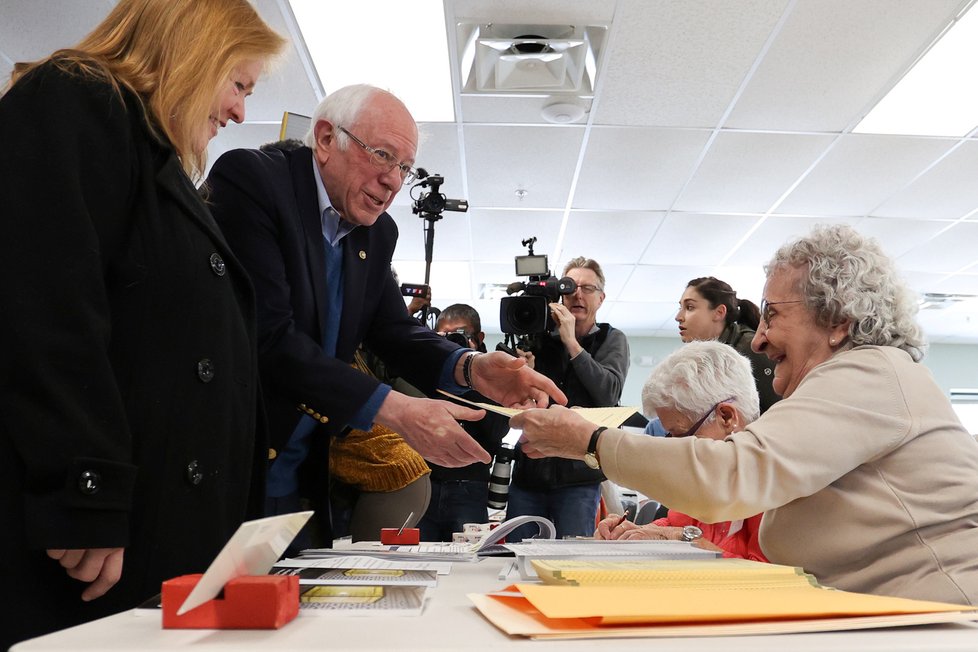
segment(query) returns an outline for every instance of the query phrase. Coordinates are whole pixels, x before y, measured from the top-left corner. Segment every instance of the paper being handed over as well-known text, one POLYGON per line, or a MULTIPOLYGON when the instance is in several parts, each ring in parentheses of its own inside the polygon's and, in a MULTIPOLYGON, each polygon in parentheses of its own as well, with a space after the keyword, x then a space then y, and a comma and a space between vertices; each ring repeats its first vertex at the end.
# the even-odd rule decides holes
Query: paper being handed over
MULTIPOLYGON (((581 414, 584 418, 598 426, 605 426, 611 428, 616 428, 637 412, 637 408, 627 407, 596 407, 590 408, 576 407, 570 408, 581 414)), ((441 390, 437 391, 452 399, 480 409, 510 417, 522 412, 525 408, 508 408, 489 403, 471 401, 441 390)))

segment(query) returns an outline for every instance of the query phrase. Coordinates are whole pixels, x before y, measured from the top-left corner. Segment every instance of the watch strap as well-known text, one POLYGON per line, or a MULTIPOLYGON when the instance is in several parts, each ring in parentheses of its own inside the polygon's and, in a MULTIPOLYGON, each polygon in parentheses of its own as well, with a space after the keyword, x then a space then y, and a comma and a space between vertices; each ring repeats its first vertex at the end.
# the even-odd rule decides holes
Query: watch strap
POLYGON ((597 445, 600 435, 609 428, 605 426, 600 426, 593 431, 590 438, 587 450, 587 453, 597 457, 597 445))

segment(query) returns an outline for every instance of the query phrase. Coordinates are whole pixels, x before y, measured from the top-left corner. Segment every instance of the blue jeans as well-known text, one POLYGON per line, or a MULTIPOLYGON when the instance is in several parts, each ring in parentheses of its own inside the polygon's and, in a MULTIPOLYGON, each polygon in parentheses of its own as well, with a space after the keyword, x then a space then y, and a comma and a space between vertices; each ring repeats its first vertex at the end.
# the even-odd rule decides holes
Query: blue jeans
POLYGON ((445 480, 431 479, 431 498, 426 512, 418 525, 422 541, 451 541, 453 532, 462 532, 464 523, 485 523, 488 519, 488 483, 484 481, 466 480, 445 480))
MULTIPOLYGON (((557 539, 569 536, 592 536, 595 529, 595 521, 600 499, 600 483, 557 488, 546 491, 533 491, 522 489, 515 485, 510 485, 508 506, 506 512, 507 518, 524 515, 534 515, 545 516, 555 523, 557 539)), ((537 525, 521 526, 506 538, 508 542, 515 542, 537 535, 539 531, 537 525)))

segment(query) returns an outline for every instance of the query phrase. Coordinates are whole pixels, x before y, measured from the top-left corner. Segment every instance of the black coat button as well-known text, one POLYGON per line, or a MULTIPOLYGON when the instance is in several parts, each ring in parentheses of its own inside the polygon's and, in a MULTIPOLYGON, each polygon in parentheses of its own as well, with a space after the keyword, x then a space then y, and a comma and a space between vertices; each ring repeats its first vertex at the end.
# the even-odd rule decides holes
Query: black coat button
POLYGON ((200 469, 200 465, 197 460, 193 460, 187 465, 186 472, 186 478, 189 483, 194 486, 199 485, 202 481, 204 476, 202 471, 200 469))
POLYGON ((197 362, 197 373, 198 377, 202 382, 207 383, 214 379, 215 371, 213 362, 209 359, 205 358, 197 362))
POLYGON ((87 495, 93 495, 99 491, 101 484, 101 476, 96 472, 91 470, 87 470, 82 472, 79 478, 78 487, 81 493, 87 495))
POLYGON ((226 266, 221 256, 216 252, 211 254, 209 260, 212 271, 219 276, 224 276, 226 272, 226 266))

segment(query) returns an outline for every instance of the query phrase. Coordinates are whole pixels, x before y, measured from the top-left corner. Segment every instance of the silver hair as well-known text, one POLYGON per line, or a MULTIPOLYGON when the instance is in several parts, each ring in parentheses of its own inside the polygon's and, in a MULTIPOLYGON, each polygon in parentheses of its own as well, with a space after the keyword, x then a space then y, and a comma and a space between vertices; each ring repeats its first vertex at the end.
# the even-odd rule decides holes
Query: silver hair
MULTIPOLYGON (((716 403, 732 398, 747 423, 757 419, 760 413, 759 399, 749 360, 730 346, 713 340, 692 342, 685 344, 665 358, 653 369, 642 390, 643 413, 651 417, 657 408, 675 409, 692 422, 697 420, 716 403)), ((715 413, 708 417, 707 422, 715 420, 715 413)))
POLYGON ((908 352, 914 361, 920 361, 926 352, 927 342, 915 318, 918 308, 917 297, 899 276, 893 260, 885 254, 876 240, 862 235, 849 225, 816 225, 809 235, 783 245, 764 268, 768 278, 778 269, 807 266, 808 270, 799 291, 820 326, 834 326, 846 320, 851 321, 844 349, 862 345, 894 346, 908 352))
POLYGON ((579 268, 584 269, 588 269, 594 272, 599 282, 602 292, 606 285, 605 277, 602 269, 599 263, 592 259, 581 256, 578 256, 567 262, 562 273, 565 277, 570 270, 579 268))
MULTIPOLYGON (((380 89, 366 84, 358 84, 343 87, 326 96, 317 106, 311 119, 310 127, 304 138, 305 144, 314 150, 316 146, 315 126, 321 120, 327 120, 336 128, 342 126, 348 128, 356 122, 367 103, 376 93, 385 92, 380 89)), ((335 135, 339 149, 344 150, 348 147, 349 139, 345 133, 337 130, 335 135)))

